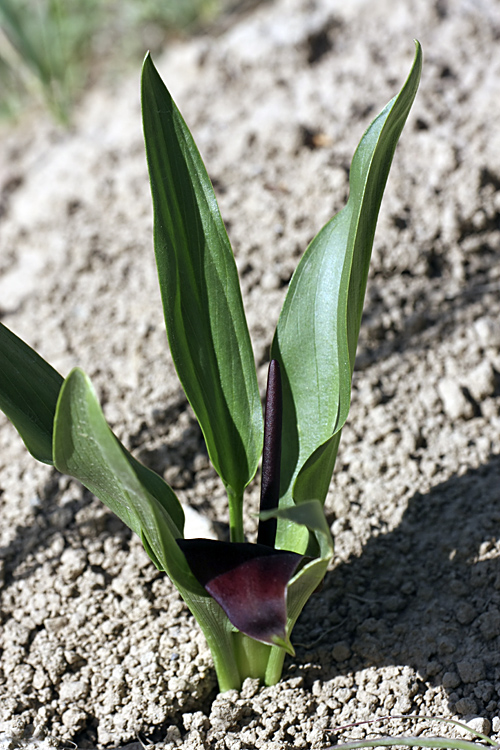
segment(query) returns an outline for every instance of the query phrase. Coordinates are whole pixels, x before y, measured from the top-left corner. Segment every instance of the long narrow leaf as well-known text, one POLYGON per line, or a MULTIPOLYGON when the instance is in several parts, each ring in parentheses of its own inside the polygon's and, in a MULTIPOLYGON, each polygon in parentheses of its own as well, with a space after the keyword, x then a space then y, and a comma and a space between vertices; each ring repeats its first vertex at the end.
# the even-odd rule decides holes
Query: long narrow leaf
POLYGON ((46 54, 44 60, 43 47, 43 30, 40 18, 38 25, 33 24, 34 28, 38 30, 38 39, 28 32, 32 26, 32 18, 28 18, 31 23, 27 23, 20 10, 12 0, 0 0, 0 26, 25 63, 31 68, 45 86, 50 85, 50 66, 47 61, 46 54))
POLYGON ((348 204, 352 204, 352 215, 347 243, 347 250, 341 279, 339 299, 339 337, 338 341, 340 373, 340 409, 335 430, 340 430, 346 421, 350 405, 351 381, 354 366, 375 229, 382 198, 396 147, 417 92, 422 68, 422 53, 420 45, 416 40, 416 53, 411 71, 399 95, 392 100, 372 123, 359 145, 352 162, 350 174, 350 194, 348 204))
POLYGON ((456 738, 434 737, 426 738, 422 736, 415 737, 405 736, 399 736, 395 737, 377 737, 372 739, 349 742, 341 744, 329 746, 326 750, 357 750, 361 748, 391 747, 395 746, 399 747, 403 746, 433 748, 444 750, 480 750, 485 747, 482 744, 456 738))
POLYGON ((53 421, 58 397, 63 381, 63 377, 30 347, 0 322, 0 407, 15 426, 31 454, 40 461, 49 464, 53 464, 52 445, 53 421))
POLYGON ((148 55, 144 63, 142 81, 142 99, 144 131, 154 208, 155 249, 167 332, 172 356, 180 379, 201 426, 211 460, 226 485, 239 495, 255 473, 262 448, 263 431, 262 414, 253 355, 244 312, 235 261, 220 214, 212 186, 196 146, 177 108, 148 55))
POLYGON ((156 475, 137 462, 124 448, 113 434, 105 420, 92 385, 86 375, 80 369, 74 369, 64 382, 57 407, 54 432, 54 452, 55 464, 58 469, 78 479, 140 536, 148 553, 157 567, 167 572, 204 632, 212 652, 222 690, 241 687, 241 678, 233 654, 232 627, 223 611, 195 579, 176 541, 182 535, 183 511, 173 491, 156 475))
MULTIPOLYGON (((307 249, 292 279, 278 323, 272 347, 272 356, 280 362, 283 379, 283 412, 284 416, 280 505, 285 506, 314 497, 324 502, 339 442, 334 436, 341 430, 349 411, 351 381, 371 252, 378 213, 395 148, 418 88, 422 61, 421 48, 417 41, 415 59, 409 76, 400 93, 384 109, 364 134, 354 156, 350 173, 350 195, 345 208, 325 225, 307 249), (304 473, 301 481, 293 485, 303 467, 304 473)), ((302 552, 307 540, 302 532, 293 542, 289 535, 295 533, 285 521, 278 524, 277 546, 302 552)))
MULTIPOLYGON (((21 436, 31 454, 38 460, 53 465, 53 432, 57 403, 64 380, 58 372, 29 346, 0 322, 0 408, 12 422, 21 436)), ((154 496, 170 515, 182 536, 184 526, 184 515, 181 505, 170 487, 160 476, 137 461, 115 437, 116 442, 144 489, 154 496)))
POLYGON ((183 511, 173 491, 158 477, 158 481, 151 478, 150 472, 133 459, 115 437, 106 422, 90 380, 81 370, 75 368, 65 380, 59 397, 54 424, 54 464, 59 471, 76 478, 103 502, 146 542, 146 551, 153 551, 152 560, 166 571, 178 586, 199 594, 204 594, 203 588, 196 582, 175 540, 182 536, 183 511), (158 495, 159 482, 162 486, 162 502, 146 488, 145 484, 158 495))

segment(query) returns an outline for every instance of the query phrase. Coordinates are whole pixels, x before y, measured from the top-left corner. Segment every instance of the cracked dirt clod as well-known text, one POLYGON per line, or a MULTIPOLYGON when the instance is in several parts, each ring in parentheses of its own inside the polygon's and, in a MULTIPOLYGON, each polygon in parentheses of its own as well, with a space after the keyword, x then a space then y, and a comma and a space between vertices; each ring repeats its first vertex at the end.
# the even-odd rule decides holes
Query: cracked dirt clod
MULTIPOLYGON (((248 680, 240 693, 217 697, 210 655, 198 629, 168 579, 156 571, 132 534, 86 490, 27 456, 12 427, 1 418, 0 445, 0 742, 16 748, 32 739, 44 750, 58 740, 73 740, 80 748, 137 746, 137 736, 160 747, 272 750, 305 747, 314 750, 367 733, 364 726, 336 733, 336 728, 373 716, 420 714, 473 718, 474 725, 500 732, 500 543, 498 539, 500 468, 500 265, 500 9, 494 0, 333 3, 329 0, 278 0, 260 5, 214 39, 200 38, 174 47, 157 63, 194 135, 214 183, 236 255, 262 388, 274 326, 294 267, 310 239, 347 198, 349 161, 365 127, 399 88, 412 62, 414 36, 423 43, 424 67, 421 88, 396 153, 379 219, 353 385, 352 404, 325 510, 337 542, 335 562, 321 592, 310 600, 294 631, 297 655, 286 659, 282 684, 265 689, 248 680)), ((77 113, 73 130, 65 134, 43 117, 2 133, 0 152, 0 310, 3 322, 28 341, 64 375, 77 363, 92 376, 112 427, 141 460, 174 483, 181 500, 207 516, 217 532, 224 533, 228 520, 223 488, 208 463, 200 432, 183 396, 168 355, 152 249, 152 212, 141 131, 138 75, 113 90, 91 91, 77 113)), ((408 733, 408 724, 394 718, 380 733, 408 733)), ((249 489, 250 511, 257 508, 258 484, 249 489)), ((249 516, 248 533, 255 532, 255 518, 249 516)), ((429 722, 411 725, 413 735, 429 722)))

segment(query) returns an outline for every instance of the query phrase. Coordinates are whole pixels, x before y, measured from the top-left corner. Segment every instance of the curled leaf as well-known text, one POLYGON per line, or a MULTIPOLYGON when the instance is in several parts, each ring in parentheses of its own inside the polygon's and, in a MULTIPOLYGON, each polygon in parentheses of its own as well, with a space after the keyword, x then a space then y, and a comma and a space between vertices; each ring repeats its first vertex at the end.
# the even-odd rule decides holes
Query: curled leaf
POLYGON ((278 550, 259 544, 222 542, 204 539, 178 539, 177 542, 184 554, 192 572, 199 582, 221 607, 234 627, 254 639, 268 644, 282 647, 289 653, 294 654, 287 631, 287 585, 304 558, 296 553, 278 550))

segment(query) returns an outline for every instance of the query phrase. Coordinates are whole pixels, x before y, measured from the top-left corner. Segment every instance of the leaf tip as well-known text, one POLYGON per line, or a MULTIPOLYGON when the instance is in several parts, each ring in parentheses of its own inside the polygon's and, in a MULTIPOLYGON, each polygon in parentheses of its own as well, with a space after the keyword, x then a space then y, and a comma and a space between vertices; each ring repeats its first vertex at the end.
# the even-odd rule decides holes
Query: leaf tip
POLYGON ((287 633, 284 633, 284 637, 275 634, 271 639, 273 644, 274 645, 284 649, 290 656, 295 657, 295 650, 293 646, 287 633))

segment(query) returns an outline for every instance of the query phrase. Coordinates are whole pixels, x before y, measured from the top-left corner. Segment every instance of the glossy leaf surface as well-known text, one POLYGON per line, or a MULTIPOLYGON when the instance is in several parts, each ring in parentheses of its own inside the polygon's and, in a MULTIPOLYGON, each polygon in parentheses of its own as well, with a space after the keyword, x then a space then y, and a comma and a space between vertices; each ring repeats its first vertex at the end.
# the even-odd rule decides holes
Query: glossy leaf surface
MULTIPOLYGON (((420 77, 422 58, 420 46, 417 41, 415 59, 409 76, 401 91, 375 119, 364 134, 353 158, 350 173, 350 194, 345 208, 325 225, 309 246, 294 273, 278 323, 272 347, 272 356, 280 362, 283 381, 283 431, 281 489, 281 506, 287 506, 314 496, 324 502, 339 441, 333 438, 342 428, 349 410, 351 381, 374 234, 382 197, 396 145, 416 94, 420 77), (303 468, 303 481, 294 485, 303 468)), ((304 552, 308 539, 303 531, 294 529, 287 521, 278 522, 277 546, 304 552)))
POLYGON ((244 312, 235 261, 210 180, 189 130, 148 55, 144 63, 142 81, 142 99, 144 131, 154 210, 155 250, 167 332, 173 360, 187 397, 199 421, 206 441, 210 459, 226 485, 239 495, 255 473, 262 449, 263 431, 262 412, 253 355, 244 312))
POLYGON ((53 421, 59 392, 63 382, 63 377, 30 347, 0 322, 0 407, 15 426, 31 454, 40 461, 49 464, 53 464, 52 445, 53 421))
POLYGON ((183 512, 179 502, 172 490, 158 476, 156 480, 150 476, 151 472, 140 465, 125 449, 113 434, 106 422, 90 380, 80 369, 74 369, 64 381, 57 406, 54 428, 54 464, 58 470, 79 480, 145 541, 145 546, 157 566, 168 573, 178 586, 199 593, 204 593, 191 572, 175 541, 182 534, 183 512))

